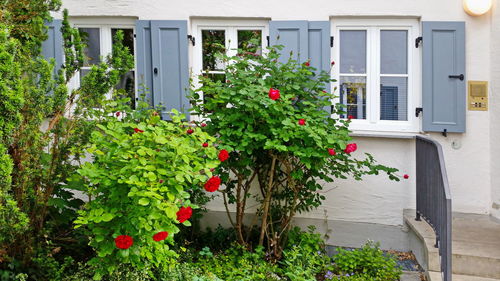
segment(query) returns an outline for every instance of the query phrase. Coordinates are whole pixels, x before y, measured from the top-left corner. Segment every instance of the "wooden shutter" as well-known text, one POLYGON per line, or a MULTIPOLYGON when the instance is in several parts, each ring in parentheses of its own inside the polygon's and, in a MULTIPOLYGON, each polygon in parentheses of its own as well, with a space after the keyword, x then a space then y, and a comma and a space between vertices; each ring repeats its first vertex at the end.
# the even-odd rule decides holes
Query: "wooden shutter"
POLYGON ((137 27, 136 43, 137 47, 137 62, 138 82, 142 89, 151 92, 149 96, 154 106, 163 106, 161 114, 163 119, 169 119, 169 112, 174 108, 188 115, 189 103, 187 96, 189 88, 188 51, 187 26, 187 21, 156 21, 137 21, 137 27))
POLYGON ((423 131, 436 132, 454 132, 461 133, 465 132, 466 97, 465 60, 465 22, 423 22, 423 91, 422 95, 423 113, 423 131))
POLYGON ((63 41, 61 30, 62 24, 62 20, 55 19, 51 22, 47 22, 46 25, 48 28, 47 32, 48 38, 42 44, 42 56, 47 60, 52 58, 55 60, 54 75, 56 75, 61 68, 64 62, 63 41))

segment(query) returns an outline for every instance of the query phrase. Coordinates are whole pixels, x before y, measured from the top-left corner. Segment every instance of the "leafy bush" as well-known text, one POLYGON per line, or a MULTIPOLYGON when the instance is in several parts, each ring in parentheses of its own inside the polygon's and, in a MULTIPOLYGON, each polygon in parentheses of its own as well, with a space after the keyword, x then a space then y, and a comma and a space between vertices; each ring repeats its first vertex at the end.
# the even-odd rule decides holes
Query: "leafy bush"
POLYGON ((334 271, 342 276, 347 274, 352 275, 357 275, 359 274, 369 276, 371 279, 366 280, 383 281, 390 281, 399 280, 402 271, 398 266, 395 258, 385 253, 380 249, 378 244, 368 241, 361 249, 349 250, 338 248, 338 254, 334 256, 334 271))
POLYGON ((316 71, 308 62, 300 63, 292 59, 282 63, 279 59, 279 47, 271 47, 266 55, 241 52, 232 58, 221 53, 218 58, 225 63, 225 81, 213 81, 209 75, 201 75, 199 79, 201 86, 193 91, 192 97, 196 102, 192 113, 208 119, 205 129, 211 134, 218 134, 224 149, 230 150, 231 158, 223 163, 218 171, 226 187, 222 194, 228 213, 230 204, 235 204, 236 216, 231 222, 235 229, 238 242, 248 246, 247 231, 252 228, 243 224, 248 198, 255 198, 259 204, 257 213, 261 222, 259 230, 259 245, 266 243, 274 258, 280 260, 292 219, 297 214, 318 207, 325 198, 319 191, 324 187, 320 181, 331 182, 336 178, 352 177, 358 180, 364 175, 385 172, 392 180, 398 180, 395 169, 376 164, 372 156, 368 154, 364 160, 354 159, 351 154, 357 149, 349 134, 348 126, 351 120, 330 117, 345 114, 342 105, 336 104, 329 113, 334 95, 325 91, 325 85, 331 82, 329 73, 316 71), (250 189, 254 181, 259 184, 257 189, 250 189))
POLYGON ((90 262, 99 267, 95 278, 100 277, 107 272, 113 272, 118 264, 129 263, 138 268, 143 268, 147 262, 154 267, 168 267, 175 254, 166 243, 173 244, 173 235, 179 231, 179 223, 189 226, 192 209, 198 208, 190 200, 189 190, 198 189, 212 176, 211 169, 216 168, 219 163, 214 138, 187 123, 180 121, 185 117, 173 111, 172 121, 163 121, 155 110, 147 110, 147 104, 142 103, 136 111, 127 107, 125 99, 122 103, 111 102, 106 110, 111 113, 101 119, 91 137, 88 151, 92 156, 93 161, 83 164, 78 171, 79 176, 76 180, 83 181, 89 200, 75 222, 77 227, 84 226, 89 230, 90 244, 96 251, 98 256, 90 262))

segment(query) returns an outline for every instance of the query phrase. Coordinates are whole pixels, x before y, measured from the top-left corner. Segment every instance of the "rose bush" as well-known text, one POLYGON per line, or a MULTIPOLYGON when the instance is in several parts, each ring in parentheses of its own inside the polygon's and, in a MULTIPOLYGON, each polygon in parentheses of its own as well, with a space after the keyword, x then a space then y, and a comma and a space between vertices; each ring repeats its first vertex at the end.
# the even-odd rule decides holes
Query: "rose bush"
POLYGON ((95 278, 99 279, 104 275, 112 272, 119 264, 129 264, 140 269, 147 264, 157 267, 166 267, 176 254, 168 246, 173 243, 173 237, 179 230, 179 224, 189 226, 193 209, 198 207, 191 202, 189 191, 202 189, 203 185, 213 179, 212 170, 219 164, 217 147, 213 146, 202 147, 203 143, 215 143, 215 139, 198 128, 191 128, 190 124, 181 121, 184 117, 173 110, 172 121, 163 121, 154 110, 146 109, 145 105, 133 111, 122 102, 110 102, 108 113, 98 123, 97 128, 92 134, 88 151, 92 156, 92 161, 82 165, 72 183, 74 187, 79 180, 89 199, 75 223, 77 227, 85 227, 90 238, 90 245, 97 251, 97 256, 89 263, 98 267, 95 278), (193 131, 186 135, 186 129, 193 131), (118 116, 115 112, 122 112, 118 116))
POLYGON ((325 85, 331 82, 329 73, 316 71, 309 63, 299 63, 291 58, 283 63, 278 59, 281 47, 273 47, 263 56, 241 51, 233 58, 219 53, 219 60, 225 63, 225 82, 220 80, 214 81, 207 75, 200 75, 200 87, 193 89, 192 96, 196 103, 191 114, 198 115, 207 120, 204 129, 211 134, 217 134, 223 148, 230 153, 218 157, 223 162, 217 171, 226 187, 220 189, 228 212, 233 204, 237 215, 228 217, 236 231, 238 242, 247 246, 253 225, 245 226, 243 222, 247 207, 248 198, 255 198, 259 204, 254 222, 260 222, 259 246, 266 243, 273 257, 279 259, 293 218, 298 213, 308 211, 319 206, 325 197, 321 192, 324 182, 332 182, 336 178, 351 177, 358 180, 364 175, 373 175, 384 171, 390 179, 397 180, 396 169, 377 164, 371 155, 367 154, 365 159, 356 159, 352 156, 357 149, 350 136, 348 126, 351 120, 337 118, 346 114, 342 104, 332 104, 333 94, 326 91, 325 85), (251 189, 252 183, 257 183, 258 189, 251 189))

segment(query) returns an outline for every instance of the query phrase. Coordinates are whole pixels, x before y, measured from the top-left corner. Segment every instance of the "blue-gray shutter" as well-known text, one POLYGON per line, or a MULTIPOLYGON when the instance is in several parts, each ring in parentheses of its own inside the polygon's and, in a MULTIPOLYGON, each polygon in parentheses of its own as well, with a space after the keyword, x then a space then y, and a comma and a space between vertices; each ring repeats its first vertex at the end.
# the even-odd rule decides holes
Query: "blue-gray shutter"
MULTIPOLYGON (((329 72, 330 68, 331 59, 330 58, 330 21, 310 21, 308 24, 308 58, 310 61, 310 65, 315 68, 317 73, 321 71, 329 72)), ((331 87, 330 83, 324 84, 326 92, 330 92, 331 87)), ((323 109, 328 112, 331 112, 331 106, 328 106, 323 109)))
POLYGON ((151 41, 151 37, 150 20, 138 20, 136 23, 136 65, 138 92, 140 98, 143 94, 147 101, 152 104, 153 102, 152 92, 153 90, 153 81, 151 41))
POLYGON ((289 59, 291 54, 293 59, 302 62, 307 61, 309 53, 308 48, 308 21, 271 21, 269 25, 270 31, 270 45, 284 45, 279 61, 281 62, 285 62, 289 59))
POLYGON ((55 61, 54 74, 57 74, 59 70, 62 66, 64 62, 63 41, 61 29, 62 25, 62 20, 55 19, 51 22, 46 22, 46 26, 48 27, 47 33, 48 37, 42 44, 42 55, 45 59, 49 59, 54 58, 55 61))
POLYGON ((465 75, 465 22, 423 22, 423 91, 422 95, 423 113, 423 131, 434 132, 456 132, 461 133, 465 132, 466 96, 466 79, 461 80, 456 78, 448 77, 451 75, 465 75))

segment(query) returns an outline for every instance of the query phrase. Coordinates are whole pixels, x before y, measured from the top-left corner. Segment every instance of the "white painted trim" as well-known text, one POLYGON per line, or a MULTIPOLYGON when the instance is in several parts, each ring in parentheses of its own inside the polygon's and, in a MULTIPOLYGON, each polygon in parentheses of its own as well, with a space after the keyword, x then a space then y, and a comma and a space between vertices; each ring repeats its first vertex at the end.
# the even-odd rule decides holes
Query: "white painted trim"
MULTIPOLYGON (((335 37, 334 46, 332 49, 332 57, 336 64, 332 72, 333 78, 338 81, 332 84, 338 90, 340 90, 339 80, 340 76, 367 76, 367 99, 366 120, 357 119, 352 121, 350 128, 355 131, 405 132, 416 133, 420 131, 421 125, 421 120, 414 115, 415 108, 421 106, 421 56, 420 49, 414 48, 414 41, 416 37, 420 36, 420 25, 418 19, 400 18, 383 19, 379 18, 347 17, 333 17, 331 21, 332 27, 332 33, 335 37), (380 74, 380 56, 375 54, 380 54, 380 30, 408 30, 408 74, 398 74, 392 75, 380 74), (340 58, 339 43, 340 42, 340 30, 367 30, 367 70, 368 74, 338 74, 340 58), (408 121, 392 121, 380 120, 380 77, 408 77, 408 93, 407 117, 408 121)), ((335 101, 339 101, 338 97, 335 101)))

